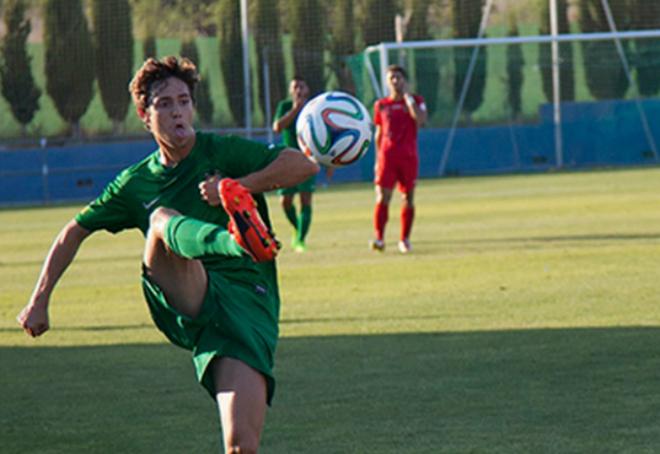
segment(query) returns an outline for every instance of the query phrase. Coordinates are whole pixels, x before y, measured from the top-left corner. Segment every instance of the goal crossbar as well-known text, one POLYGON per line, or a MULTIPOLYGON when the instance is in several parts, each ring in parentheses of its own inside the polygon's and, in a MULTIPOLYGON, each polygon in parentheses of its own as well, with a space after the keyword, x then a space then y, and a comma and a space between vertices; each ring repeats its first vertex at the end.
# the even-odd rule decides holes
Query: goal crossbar
POLYGON ((365 53, 369 54, 375 52, 394 50, 413 49, 443 48, 450 47, 470 47, 488 45, 563 42, 612 40, 617 39, 660 38, 660 29, 654 29, 652 30, 639 30, 633 31, 588 33, 549 35, 515 36, 491 38, 470 38, 435 40, 394 42, 385 42, 369 46, 365 49, 365 53))

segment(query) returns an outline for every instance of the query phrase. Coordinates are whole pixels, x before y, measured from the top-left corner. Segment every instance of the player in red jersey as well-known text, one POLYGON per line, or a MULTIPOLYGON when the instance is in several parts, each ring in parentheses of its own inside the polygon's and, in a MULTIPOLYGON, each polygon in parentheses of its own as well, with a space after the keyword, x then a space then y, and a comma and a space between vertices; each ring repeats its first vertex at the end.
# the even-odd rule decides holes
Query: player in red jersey
POLYGON ((390 92, 389 96, 377 100, 374 106, 374 122, 376 126, 375 141, 377 153, 375 171, 376 204, 374 214, 375 237, 370 243, 372 250, 383 251, 385 247, 384 238, 385 227, 388 221, 389 207, 394 186, 398 183, 398 188, 402 195, 401 222, 400 240, 398 244, 401 253, 407 253, 411 251, 410 235, 414 217, 414 192, 419 165, 417 138, 418 128, 426 122, 428 116, 423 97, 409 93, 406 70, 399 65, 391 65, 386 72, 387 82, 390 92))

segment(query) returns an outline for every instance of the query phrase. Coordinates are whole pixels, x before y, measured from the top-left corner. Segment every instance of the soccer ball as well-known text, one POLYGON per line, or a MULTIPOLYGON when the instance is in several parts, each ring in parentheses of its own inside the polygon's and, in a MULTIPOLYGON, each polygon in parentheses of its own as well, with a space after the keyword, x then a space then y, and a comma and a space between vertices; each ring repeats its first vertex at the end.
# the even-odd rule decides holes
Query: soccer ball
POLYGON ((349 94, 337 91, 329 91, 316 96, 305 105, 299 115, 296 126, 297 139, 299 147, 308 157, 312 157, 321 164, 330 167, 342 167, 353 163, 360 159, 366 152, 372 140, 373 132, 373 126, 369 113, 361 102, 349 94))

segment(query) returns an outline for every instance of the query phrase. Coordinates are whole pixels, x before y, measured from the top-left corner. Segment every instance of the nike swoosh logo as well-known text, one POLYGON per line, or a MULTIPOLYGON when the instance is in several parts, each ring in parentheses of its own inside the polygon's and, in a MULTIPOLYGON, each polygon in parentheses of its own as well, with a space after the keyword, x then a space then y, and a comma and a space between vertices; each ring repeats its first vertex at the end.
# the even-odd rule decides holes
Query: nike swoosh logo
POLYGON ((149 202, 144 202, 142 203, 145 210, 149 210, 160 200, 161 196, 160 195, 158 196, 149 202))

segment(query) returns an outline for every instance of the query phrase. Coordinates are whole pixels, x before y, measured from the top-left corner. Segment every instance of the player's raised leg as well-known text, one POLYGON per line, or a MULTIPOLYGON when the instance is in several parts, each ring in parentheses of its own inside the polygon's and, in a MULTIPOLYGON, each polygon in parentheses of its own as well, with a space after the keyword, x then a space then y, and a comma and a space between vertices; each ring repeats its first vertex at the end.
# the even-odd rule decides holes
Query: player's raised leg
POLYGON ((201 308, 207 285, 207 275, 200 261, 188 259, 176 253, 166 241, 168 229, 171 229, 171 221, 181 217, 177 211, 169 209, 159 208, 152 213, 150 220, 150 227, 147 235, 143 260, 145 275, 162 289, 169 303, 178 311, 187 316, 192 318, 196 317, 201 308))
POLYGON ((216 357, 211 364, 216 392, 216 396, 222 425, 225 453, 256 454, 264 422, 267 404, 267 388, 266 381, 263 375, 240 360, 227 357, 216 357))
POLYGON ((227 229, 216 224, 206 222, 190 217, 181 215, 174 210, 160 208, 154 212, 151 217, 153 226, 153 220, 163 220, 164 224, 162 228, 163 240, 172 251, 181 257, 189 259, 195 259, 205 255, 240 256, 244 254, 244 250, 227 229))
MULTIPOLYGON (((230 223, 233 228, 233 233, 220 226, 182 215, 176 210, 160 207, 151 214, 144 255, 145 275, 160 287, 167 297, 169 303, 186 315, 194 317, 199 310, 206 288, 207 276, 202 264, 196 259, 206 255, 219 255, 239 257, 248 252, 256 261, 271 260, 277 251, 271 243, 269 250, 262 246, 262 238, 265 228, 255 209, 248 213, 247 221, 243 220, 243 215, 235 217, 240 220, 241 228, 236 227, 233 219, 230 223)), ((238 211, 233 206, 230 211, 238 211)))

